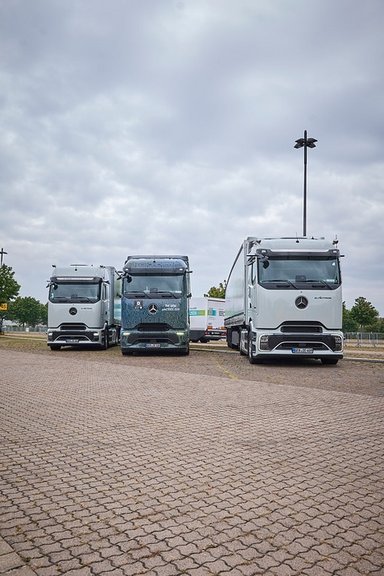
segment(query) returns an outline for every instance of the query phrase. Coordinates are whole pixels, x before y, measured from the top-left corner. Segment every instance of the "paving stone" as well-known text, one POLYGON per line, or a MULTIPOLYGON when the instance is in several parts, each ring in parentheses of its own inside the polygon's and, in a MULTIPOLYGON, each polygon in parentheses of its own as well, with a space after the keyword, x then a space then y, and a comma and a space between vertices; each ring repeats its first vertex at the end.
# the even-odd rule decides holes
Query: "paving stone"
MULTIPOLYGON (((48 566, 40 567, 38 570, 38 575, 41 576, 57 576, 62 574, 62 573, 61 569, 57 566, 53 566, 50 562, 48 566)), ((75 575, 78 576, 88 576, 84 574, 85 575, 75 575)))
POLYGON ((0 557, 0 573, 2 573, 15 568, 20 567, 24 564, 19 555, 13 552, 9 552, 9 553, 2 554, 0 557))
MULTIPOLYGON (((273 382, 274 366, 268 367, 269 380, 234 380, 219 375, 206 378, 204 372, 189 373, 174 367, 179 358, 126 359, 122 362, 83 359, 83 354, 44 355, 0 350, 0 359, 5 377, 0 384, 0 402, 6 420, 0 422, 0 460, 6 471, 1 483, 4 505, 0 533, 0 569, 7 558, 19 563, 10 570, 32 570, 39 576, 54 576, 62 572, 71 576, 115 575, 178 576, 183 572, 189 576, 243 576, 260 574, 275 576, 351 576, 378 572, 384 564, 382 532, 384 512, 382 456, 382 426, 383 396, 335 391, 331 388, 303 387, 291 377, 318 379, 314 367, 285 368, 287 381, 284 385, 273 382)), ((334 378, 337 373, 320 369, 323 377, 334 378)))
POLYGON ((169 564, 163 565, 165 564, 162 565, 157 567, 153 569, 154 574, 157 576, 180 576, 179 572, 176 566, 169 564))
POLYGON ((36 576, 36 572, 35 572, 30 568, 26 566, 22 566, 17 568, 13 570, 8 571, 5 576, 36 576))
POLYGON ((91 576, 91 571, 89 567, 83 567, 83 568, 71 570, 66 573, 66 576, 91 576))
POLYGON ((3 555, 7 554, 12 552, 12 549, 6 541, 1 538, 0 539, 0 556, 3 555))

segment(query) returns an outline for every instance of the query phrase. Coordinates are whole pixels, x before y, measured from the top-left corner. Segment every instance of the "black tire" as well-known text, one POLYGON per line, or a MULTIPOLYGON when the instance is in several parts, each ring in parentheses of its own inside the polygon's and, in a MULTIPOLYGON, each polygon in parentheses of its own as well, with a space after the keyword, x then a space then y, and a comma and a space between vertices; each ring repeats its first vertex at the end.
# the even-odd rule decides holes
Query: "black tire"
POLYGON ((323 365, 336 365, 338 362, 338 358, 326 357, 322 358, 321 357, 321 361, 323 365))
MULTIPOLYGON (((236 345, 232 343, 232 335, 235 330, 231 328, 228 328, 227 330, 227 334, 226 338, 227 344, 228 347, 235 350, 239 350, 239 345, 236 345)), ((240 340, 240 337, 239 338, 240 340)))
POLYGON ((109 348, 109 332, 107 327, 106 327, 103 332, 103 343, 99 346, 101 346, 101 349, 106 350, 109 348))
POLYGON ((249 331, 248 336, 248 359, 250 364, 256 364, 255 359, 252 355, 252 351, 251 336, 250 338, 251 331, 249 331))
POLYGON ((61 349, 61 346, 60 345, 56 345, 52 344, 51 346, 50 344, 50 349, 53 351, 57 351, 61 349))
POLYGON ((189 343, 188 343, 186 347, 179 350, 179 354, 183 356, 185 356, 189 355, 190 350, 189 343))
POLYGON ((252 352, 251 340, 250 339, 251 330, 250 329, 248 336, 248 357, 249 363, 253 365, 262 363, 262 359, 257 357, 252 356, 251 352, 252 352))

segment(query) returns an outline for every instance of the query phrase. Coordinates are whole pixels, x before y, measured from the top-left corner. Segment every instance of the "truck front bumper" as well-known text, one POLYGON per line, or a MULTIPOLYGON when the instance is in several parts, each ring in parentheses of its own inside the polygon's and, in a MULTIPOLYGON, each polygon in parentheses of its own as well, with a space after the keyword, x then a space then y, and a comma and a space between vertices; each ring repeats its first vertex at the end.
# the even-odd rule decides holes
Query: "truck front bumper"
POLYGON ((134 330, 121 330, 121 340, 120 342, 122 350, 142 350, 171 349, 178 349, 187 347, 189 342, 189 330, 182 330, 150 331, 146 332, 134 330))
POLYGON ((48 329, 47 334, 47 342, 48 346, 53 345, 58 346, 62 346, 69 345, 67 346, 80 345, 95 345, 99 346, 102 342, 102 330, 69 331, 53 330, 48 329))
POLYGON ((343 339, 342 335, 337 333, 309 334, 288 334, 276 333, 274 334, 260 334, 257 339, 252 340, 252 345, 257 348, 257 356, 296 356, 318 358, 323 358, 327 356, 337 357, 340 360, 343 356, 343 339))

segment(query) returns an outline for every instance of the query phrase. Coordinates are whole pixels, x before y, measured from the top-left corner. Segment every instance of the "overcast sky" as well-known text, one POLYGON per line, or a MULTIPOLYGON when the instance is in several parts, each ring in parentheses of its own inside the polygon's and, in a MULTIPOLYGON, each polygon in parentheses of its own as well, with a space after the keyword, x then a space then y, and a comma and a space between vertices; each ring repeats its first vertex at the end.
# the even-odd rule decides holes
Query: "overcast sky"
POLYGON ((105 0, 0 0, 0 246, 7 252, 4 262, 13 268, 23 295, 47 301, 46 281, 54 264, 86 263, 112 265, 120 270, 128 254, 187 254, 191 259, 193 296, 199 296, 226 279, 241 242, 248 236, 301 236, 303 229, 303 150, 294 149, 295 140, 303 136, 304 129, 318 141, 316 149, 308 150, 308 235, 338 237, 343 259, 344 300, 350 309, 358 296, 365 296, 384 317, 383 250, 384 204, 384 2, 380 0, 105 0))

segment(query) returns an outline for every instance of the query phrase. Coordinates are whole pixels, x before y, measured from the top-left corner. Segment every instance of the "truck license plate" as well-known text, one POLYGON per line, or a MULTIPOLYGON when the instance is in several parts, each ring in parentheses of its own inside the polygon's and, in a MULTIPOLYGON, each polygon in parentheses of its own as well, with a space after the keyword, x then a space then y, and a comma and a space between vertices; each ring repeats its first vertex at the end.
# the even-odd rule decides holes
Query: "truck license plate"
POLYGON ((161 344, 159 343, 150 343, 146 344, 146 347, 149 348, 160 348, 161 346, 161 344))
POLYGON ((292 353, 295 354, 312 354, 313 352, 313 348, 298 348, 294 347, 293 349, 292 347, 292 353))
POLYGON ((78 343, 79 341, 78 339, 74 338, 67 338, 66 341, 68 343, 78 343))

